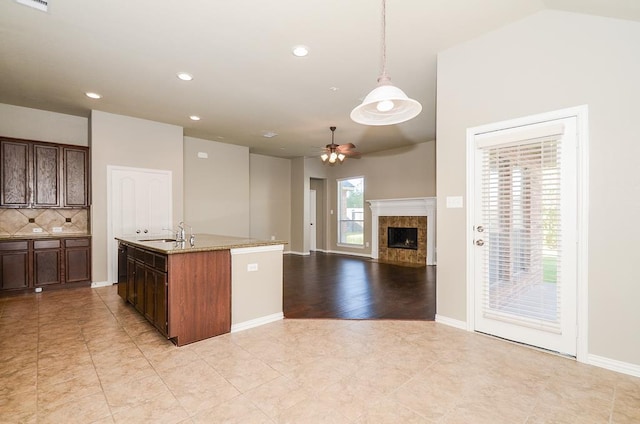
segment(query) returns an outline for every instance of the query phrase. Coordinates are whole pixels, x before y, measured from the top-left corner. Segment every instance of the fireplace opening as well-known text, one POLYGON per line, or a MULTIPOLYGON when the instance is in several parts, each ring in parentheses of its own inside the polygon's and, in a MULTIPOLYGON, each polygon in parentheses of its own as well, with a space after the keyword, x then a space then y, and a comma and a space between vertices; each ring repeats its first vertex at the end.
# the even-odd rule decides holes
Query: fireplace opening
POLYGON ((418 250, 418 228, 388 227, 388 231, 387 246, 390 248, 398 248, 403 249, 418 250))

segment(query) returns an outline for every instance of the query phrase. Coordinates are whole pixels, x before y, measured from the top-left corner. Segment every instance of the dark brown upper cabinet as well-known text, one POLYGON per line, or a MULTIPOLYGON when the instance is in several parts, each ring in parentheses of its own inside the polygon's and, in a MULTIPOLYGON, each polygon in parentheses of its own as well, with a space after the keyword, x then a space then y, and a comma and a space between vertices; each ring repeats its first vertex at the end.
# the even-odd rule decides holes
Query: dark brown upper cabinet
POLYGON ((54 207, 89 207, 89 149, 85 147, 5 138, 0 138, 0 163, 2 167, 0 174, 0 207, 26 208, 33 207, 41 208, 54 207))
POLYGON ((88 148, 62 146, 63 156, 63 183, 64 193, 63 206, 68 207, 84 207, 89 205, 89 153, 88 148))
POLYGON ((30 158, 31 145, 29 142, 15 141, 4 139, 0 139, 0 163, 2 167, 2 171, 0 172, 1 184, 0 206, 13 207, 29 207, 31 203, 30 182, 31 178, 30 171, 31 171, 30 158))

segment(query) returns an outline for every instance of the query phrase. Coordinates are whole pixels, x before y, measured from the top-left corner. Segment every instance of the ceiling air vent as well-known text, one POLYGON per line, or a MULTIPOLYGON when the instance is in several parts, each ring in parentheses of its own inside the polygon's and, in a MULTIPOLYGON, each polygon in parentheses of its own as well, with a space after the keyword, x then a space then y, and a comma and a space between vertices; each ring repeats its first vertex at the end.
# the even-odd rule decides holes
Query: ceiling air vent
POLYGON ((16 2, 36 9, 47 12, 48 8, 49 0, 15 0, 16 2))

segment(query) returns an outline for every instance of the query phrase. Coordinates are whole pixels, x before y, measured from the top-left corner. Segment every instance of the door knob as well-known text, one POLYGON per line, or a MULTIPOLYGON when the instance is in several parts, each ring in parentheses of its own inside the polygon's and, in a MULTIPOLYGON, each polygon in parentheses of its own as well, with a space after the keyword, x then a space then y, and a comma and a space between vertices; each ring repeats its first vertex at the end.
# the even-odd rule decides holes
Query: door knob
POLYGON ((476 240, 475 244, 478 246, 482 246, 484 245, 484 241, 481 239, 477 240, 476 240))

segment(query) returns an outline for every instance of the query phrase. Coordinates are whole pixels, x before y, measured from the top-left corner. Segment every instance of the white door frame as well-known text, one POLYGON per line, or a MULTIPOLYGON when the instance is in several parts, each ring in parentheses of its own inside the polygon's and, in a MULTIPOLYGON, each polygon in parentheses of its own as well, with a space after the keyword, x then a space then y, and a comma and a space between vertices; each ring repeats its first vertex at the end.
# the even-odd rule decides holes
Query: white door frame
POLYGON ((312 189, 309 192, 309 251, 317 251, 317 194, 316 190, 312 189))
POLYGON ((580 362, 587 362, 588 346, 588 194, 588 111, 587 104, 575 107, 499 122, 484 125, 467 129, 466 163, 467 173, 466 189, 467 205, 466 259, 467 285, 467 331, 475 331, 475 307, 474 236, 473 228, 475 217, 476 200, 474 191, 475 165, 475 137, 480 134, 528 125, 553 120, 573 117, 577 118, 577 180, 577 236, 578 240, 577 253, 577 291, 576 295, 577 323, 576 359, 580 362))

